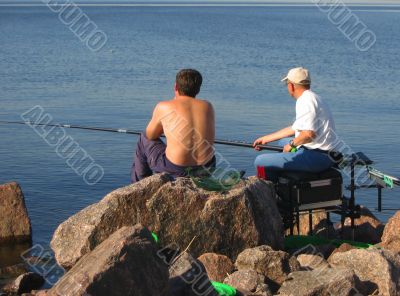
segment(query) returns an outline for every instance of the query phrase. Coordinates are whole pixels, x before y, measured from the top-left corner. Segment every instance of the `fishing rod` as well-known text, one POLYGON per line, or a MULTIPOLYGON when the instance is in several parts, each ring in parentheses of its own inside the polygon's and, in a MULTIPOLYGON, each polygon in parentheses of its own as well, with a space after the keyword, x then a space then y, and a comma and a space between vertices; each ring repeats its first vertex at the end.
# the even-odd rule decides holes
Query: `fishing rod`
MULTIPOLYGON (((140 135, 144 132, 137 130, 126 129, 120 128, 107 128, 91 126, 87 126, 66 124, 62 124, 38 123, 27 121, 1 121, 0 119, 0 124, 16 124, 34 126, 59 127, 64 128, 86 130, 107 132, 122 133, 136 135, 140 135)), ((396 177, 385 174, 379 171, 368 165, 365 165, 371 179, 375 179, 381 186, 393 188, 395 186, 400 186, 400 179, 396 177)), ((216 144, 239 147, 254 148, 252 143, 240 141, 228 140, 217 139, 213 142, 216 144)), ((278 152, 282 152, 283 148, 279 146, 275 145, 258 145, 259 150, 266 150, 278 152)), ((360 157, 367 157, 361 153, 357 153, 351 156, 347 156, 351 159, 358 155, 363 155, 360 157)), ((163 139, 166 136, 162 135, 163 139)))
MULTIPOLYGON (((86 126, 66 124, 52 124, 36 123, 28 121, 0 121, 0 124, 16 124, 34 126, 57 127, 75 129, 86 130, 107 132, 122 133, 136 135, 140 135, 144 132, 138 130, 134 130, 119 128, 106 128, 100 127, 86 126)), ((239 141, 217 139, 213 142, 216 144, 231 146, 240 147, 250 148, 254 148, 252 143, 239 141)), ((271 151, 282 152, 283 148, 279 146, 273 145, 258 145, 259 150, 267 150, 271 151)), ((164 139, 165 137, 163 134, 162 136, 164 139)))

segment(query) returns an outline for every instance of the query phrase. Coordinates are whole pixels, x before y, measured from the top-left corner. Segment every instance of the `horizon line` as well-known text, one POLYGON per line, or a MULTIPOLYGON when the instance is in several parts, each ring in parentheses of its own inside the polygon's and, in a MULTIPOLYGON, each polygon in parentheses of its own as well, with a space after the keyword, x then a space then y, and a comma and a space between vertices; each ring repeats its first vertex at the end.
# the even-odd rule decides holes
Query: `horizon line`
MULTIPOLYGON (((312 7, 317 5, 312 3, 307 2, 301 3, 290 2, 282 3, 258 3, 254 2, 250 3, 239 3, 235 1, 230 2, 226 1, 223 3, 210 3, 198 2, 186 3, 178 2, 162 3, 158 2, 148 3, 122 3, 124 2, 116 3, 109 3, 101 2, 93 3, 74 1, 53 5, 49 5, 45 3, 35 2, 37 3, 4 3, 0 0, 0 6, 5 7, 26 7, 57 6, 59 5, 64 6, 72 3, 80 6, 87 7, 247 7, 291 7, 312 7)), ((346 1, 343 1, 344 4, 348 6, 379 7, 400 7, 400 4, 382 3, 346 3, 346 1)))

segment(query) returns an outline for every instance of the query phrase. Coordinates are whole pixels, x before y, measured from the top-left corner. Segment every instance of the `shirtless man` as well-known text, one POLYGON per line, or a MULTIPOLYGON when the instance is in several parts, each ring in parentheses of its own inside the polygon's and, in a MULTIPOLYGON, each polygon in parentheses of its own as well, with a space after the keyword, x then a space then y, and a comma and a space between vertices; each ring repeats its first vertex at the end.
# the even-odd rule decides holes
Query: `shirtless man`
POLYGON ((215 159, 213 146, 215 137, 215 119, 213 106, 207 101, 194 98, 199 93, 202 82, 202 76, 198 71, 190 69, 184 69, 179 72, 176 77, 175 88, 175 96, 173 100, 159 102, 154 110, 152 118, 147 127, 145 132, 140 137, 137 146, 131 173, 131 178, 132 184, 155 173, 166 172, 174 177, 178 177, 187 175, 189 169, 207 168, 215 167, 215 159), (159 138, 163 133, 166 138, 166 144, 159 138))

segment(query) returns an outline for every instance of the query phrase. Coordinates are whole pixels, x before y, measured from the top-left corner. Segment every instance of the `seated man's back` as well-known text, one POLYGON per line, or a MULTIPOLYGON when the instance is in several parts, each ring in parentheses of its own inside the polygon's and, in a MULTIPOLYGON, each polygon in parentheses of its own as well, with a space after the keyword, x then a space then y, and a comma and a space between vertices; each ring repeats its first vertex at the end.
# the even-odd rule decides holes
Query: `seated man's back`
POLYGON ((135 158, 132 170, 132 182, 135 182, 154 173, 165 172, 169 173, 174 176, 183 176, 187 174, 187 168, 202 167, 200 166, 211 167, 215 166, 215 160, 213 147, 215 134, 215 125, 214 110, 210 102, 194 98, 199 93, 202 82, 201 74, 195 70, 188 69, 180 71, 177 75, 175 86, 175 95, 174 99, 158 103, 154 110, 152 118, 146 129, 146 133, 141 135, 137 146, 135 158), (167 140, 166 144, 160 140, 160 136, 164 133, 167 140))
POLYGON ((186 97, 180 97, 172 100, 162 103, 162 116, 161 121, 165 135, 167 139, 166 157, 174 164, 184 166, 192 166, 206 164, 213 156, 213 146, 215 134, 214 125, 215 127, 213 106, 207 101, 186 97))

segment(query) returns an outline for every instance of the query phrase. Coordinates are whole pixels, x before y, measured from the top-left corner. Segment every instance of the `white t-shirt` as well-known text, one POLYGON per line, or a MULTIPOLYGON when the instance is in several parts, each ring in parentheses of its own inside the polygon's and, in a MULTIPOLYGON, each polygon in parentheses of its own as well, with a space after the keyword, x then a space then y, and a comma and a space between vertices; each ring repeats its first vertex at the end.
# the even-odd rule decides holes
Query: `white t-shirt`
POLYGON ((302 145, 310 149, 332 150, 337 142, 337 137, 335 125, 331 111, 328 105, 323 101, 316 94, 310 90, 306 90, 297 100, 296 105, 296 119, 291 128, 295 131, 296 138, 300 133, 300 131, 307 130, 315 131, 316 136, 312 142, 302 145))

